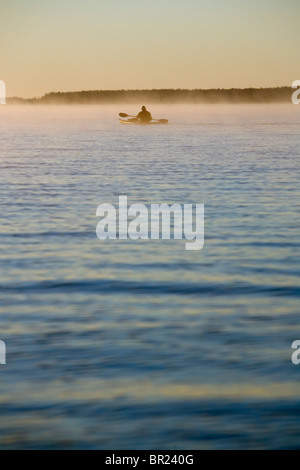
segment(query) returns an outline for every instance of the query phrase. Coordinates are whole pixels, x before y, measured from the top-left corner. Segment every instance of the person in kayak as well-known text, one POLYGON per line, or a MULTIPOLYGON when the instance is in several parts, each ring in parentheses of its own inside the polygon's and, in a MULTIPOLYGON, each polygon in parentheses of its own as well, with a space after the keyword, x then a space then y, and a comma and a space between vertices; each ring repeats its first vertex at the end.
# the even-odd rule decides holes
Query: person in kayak
POLYGON ((144 107, 143 105, 142 110, 137 116, 137 119, 144 123, 149 122, 152 120, 152 116, 150 112, 148 111, 147 110, 145 106, 144 107))

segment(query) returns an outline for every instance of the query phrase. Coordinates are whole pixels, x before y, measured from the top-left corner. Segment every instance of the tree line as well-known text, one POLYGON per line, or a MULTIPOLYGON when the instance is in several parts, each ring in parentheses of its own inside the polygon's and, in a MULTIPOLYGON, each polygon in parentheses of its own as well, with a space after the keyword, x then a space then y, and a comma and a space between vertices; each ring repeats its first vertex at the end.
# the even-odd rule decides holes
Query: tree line
POLYGON ((262 103, 291 102, 291 87, 278 87, 276 88, 216 89, 196 89, 192 90, 184 89, 125 90, 98 90, 71 92, 54 92, 48 93, 39 98, 26 99, 18 98, 8 98, 7 103, 47 104, 120 104, 124 103, 131 104, 139 104, 142 102, 156 104, 161 104, 184 103, 190 104, 229 103, 262 103))

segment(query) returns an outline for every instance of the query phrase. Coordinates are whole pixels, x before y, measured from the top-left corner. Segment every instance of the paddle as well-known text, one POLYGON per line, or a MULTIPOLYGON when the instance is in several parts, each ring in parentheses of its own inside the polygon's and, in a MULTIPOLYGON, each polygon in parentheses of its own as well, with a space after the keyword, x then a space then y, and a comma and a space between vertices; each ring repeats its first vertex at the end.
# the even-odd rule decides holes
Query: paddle
MULTIPOLYGON (((119 113, 119 116, 123 118, 127 117, 131 117, 135 118, 138 116, 129 115, 125 113, 119 113)), ((153 118, 151 119, 162 123, 168 123, 168 120, 166 119, 157 119, 153 118)))

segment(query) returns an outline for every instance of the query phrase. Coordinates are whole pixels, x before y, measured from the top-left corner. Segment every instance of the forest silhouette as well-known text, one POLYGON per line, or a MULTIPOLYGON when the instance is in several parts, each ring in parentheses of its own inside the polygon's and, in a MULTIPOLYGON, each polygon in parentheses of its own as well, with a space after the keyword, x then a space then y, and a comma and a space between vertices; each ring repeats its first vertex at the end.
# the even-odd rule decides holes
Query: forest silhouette
POLYGON ((214 89, 196 89, 192 90, 184 89, 123 90, 98 90, 71 92, 52 92, 38 98, 24 99, 15 97, 7 99, 7 103, 14 104, 107 104, 138 104, 142 102, 154 104, 171 104, 175 103, 198 104, 231 103, 235 104, 242 103, 287 103, 291 101, 291 87, 278 87, 276 88, 214 89))

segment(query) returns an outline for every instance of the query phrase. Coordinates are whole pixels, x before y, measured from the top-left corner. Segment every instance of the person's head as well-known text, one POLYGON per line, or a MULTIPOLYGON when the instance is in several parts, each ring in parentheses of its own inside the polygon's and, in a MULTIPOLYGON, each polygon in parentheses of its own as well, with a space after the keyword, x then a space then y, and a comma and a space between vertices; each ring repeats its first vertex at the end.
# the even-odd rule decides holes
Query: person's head
POLYGON ((146 111, 146 107, 144 106, 142 106, 142 111, 146 111))

